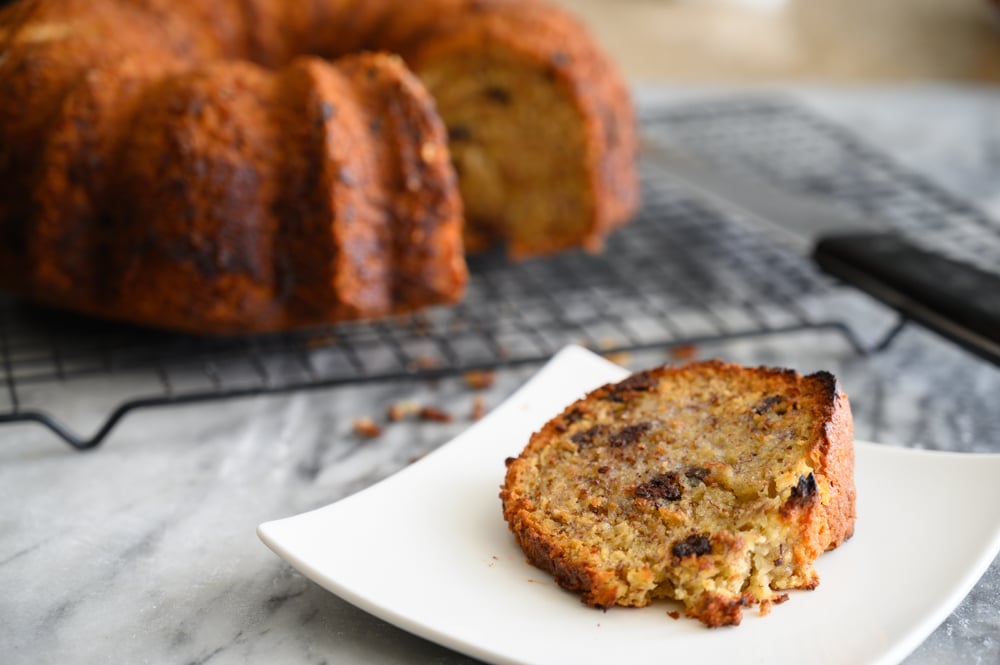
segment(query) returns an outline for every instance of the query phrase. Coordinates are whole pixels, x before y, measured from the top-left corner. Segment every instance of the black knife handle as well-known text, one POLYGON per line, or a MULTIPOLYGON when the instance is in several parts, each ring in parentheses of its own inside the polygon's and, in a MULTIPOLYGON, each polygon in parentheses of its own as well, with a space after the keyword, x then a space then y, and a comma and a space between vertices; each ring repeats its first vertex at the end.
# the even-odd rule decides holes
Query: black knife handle
POLYGON ((821 240, 815 248, 814 259, 828 273, 856 287, 897 310, 906 317, 922 324, 991 362, 1000 365, 1000 276, 920 248, 898 235, 889 233, 858 233, 831 236, 821 240))

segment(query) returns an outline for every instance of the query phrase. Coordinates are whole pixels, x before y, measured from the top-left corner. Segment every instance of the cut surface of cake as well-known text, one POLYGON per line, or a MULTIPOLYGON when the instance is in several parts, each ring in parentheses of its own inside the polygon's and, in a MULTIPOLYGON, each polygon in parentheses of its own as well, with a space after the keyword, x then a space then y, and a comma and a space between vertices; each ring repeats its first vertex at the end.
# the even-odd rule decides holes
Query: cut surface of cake
POLYGON ((743 607, 759 605, 762 614, 787 598, 786 590, 815 588, 820 581, 812 564, 822 552, 837 547, 853 534, 855 518, 853 430, 849 402, 832 375, 824 372, 803 376, 789 370, 747 367, 712 361, 648 370, 593 391, 570 406, 534 434, 519 457, 510 459, 501 495, 505 520, 531 563, 551 573, 562 587, 581 594, 583 602, 599 607, 648 605, 658 598, 681 601, 687 615, 713 627, 740 624, 743 607))

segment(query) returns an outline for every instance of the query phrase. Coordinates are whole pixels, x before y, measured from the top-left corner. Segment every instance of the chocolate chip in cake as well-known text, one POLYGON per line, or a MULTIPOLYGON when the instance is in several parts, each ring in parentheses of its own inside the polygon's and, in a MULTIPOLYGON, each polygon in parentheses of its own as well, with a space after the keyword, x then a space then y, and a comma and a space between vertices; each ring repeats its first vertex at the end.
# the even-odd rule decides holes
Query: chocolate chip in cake
POLYGON ((614 448, 619 448, 635 444, 640 439, 641 435, 650 430, 652 426, 649 422, 639 423, 640 424, 626 426, 608 437, 608 445, 614 448))
POLYGON ((470 129, 465 125, 458 124, 450 126, 447 129, 449 141, 457 142, 469 140, 472 136, 470 129))
POLYGON ((790 496, 784 507, 788 509, 808 506, 816 495, 818 491, 817 483, 813 474, 809 473, 808 475, 800 477, 796 486, 792 488, 790 496))
POLYGON ((600 443, 599 439, 607 434, 610 428, 606 425, 596 425, 586 430, 583 430, 570 436, 571 441, 577 444, 580 450, 600 443))
POLYGON ((562 416, 562 420, 567 424, 572 424, 581 420, 584 416, 582 412, 577 409, 573 408, 568 411, 562 416))
POLYGON ((657 503, 680 500, 682 493, 682 487, 677 473, 672 472, 657 475, 636 487, 634 497, 648 500, 657 503))
POLYGON ((707 536, 700 534, 693 534, 684 539, 674 543, 671 550, 674 556, 680 558, 691 556, 700 556, 711 553, 712 549, 711 542, 707 536))
POLYGON ((611 401, 624 402, 630 394, 642 392, 648 392, 655 388, 658 384, 657 380, 647 372, 642 372, 633 375, 612 386, 604 399, 611 401))
POLYGON ((507 89, 497 86, 490 85, 483 89, 483 93, 485 97, 494 102, 499 104, 506 105, 510 103, 511 97, 510 93, 507 89))
POLYGON ((782 415, 787 411, 787 407, 783 408, 772 408, 782 404, 785 401, 783 396, 779 395, 771 395, 762 400, 753 410, 755 414, 762 415, 766 412, 772 410, 777 414, 782 415))

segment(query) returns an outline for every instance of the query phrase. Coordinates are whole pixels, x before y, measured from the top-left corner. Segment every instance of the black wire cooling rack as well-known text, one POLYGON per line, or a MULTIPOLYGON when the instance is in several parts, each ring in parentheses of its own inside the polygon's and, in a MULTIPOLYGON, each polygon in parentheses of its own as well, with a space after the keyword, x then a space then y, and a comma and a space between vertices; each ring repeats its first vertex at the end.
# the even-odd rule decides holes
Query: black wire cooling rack
MULTIPOLYGON (((891 331, 875 344, 866 344, 833 304, 841 289, 764 230, 748 228, 659 175, 655 163, 646 158, 642 165, 644 205, 635 222, 613 234, 601 256, 575 252, 512 264, 497 253, 471 258, 471 280, 463 304, 388 321, 346 324, 291 334, 206 338, 139 329, 40 309, 0 295, 0 422, 40 422, 77 449, 92 448, 104 440, 122 418, 134 409, 402 378, 427 378, 479 369, 543 362, 569 342, 610 353, 822 328, 838 331, 860 354, 889 342, 891 331)), ((682 145, 706 157, 744 165, 786 187, 824 197, 878 216, 915 235, 947 237, 958 253, 1000 266, 1000 254, 983 248, 981 229, 993 223, 980 213, 862 143, 850 133, 788 102, 739 100, 650 109, 642 115, 643 141, 682 145)))

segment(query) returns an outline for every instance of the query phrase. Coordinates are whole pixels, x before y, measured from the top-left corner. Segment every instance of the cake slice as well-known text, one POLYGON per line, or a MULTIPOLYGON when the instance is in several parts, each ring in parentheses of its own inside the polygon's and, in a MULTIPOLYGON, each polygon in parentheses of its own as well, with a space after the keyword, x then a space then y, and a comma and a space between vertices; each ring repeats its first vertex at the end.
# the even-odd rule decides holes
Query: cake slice
POLYGON ((505 520, 531 563, 551 573, 562 587, 581 594, 583 602, 599 607, 644 606, 659 598, 681 600, 686 614, 712 627, 740 624, 744 606, 759 605, 762 614, 787 598, 786 589, 814 589, 820 580, 812 565, 820 553, 838 546, 853 534, 855 518, 853 431, 849 403, 833 375, 824 372, 803 376, 789 370, 744 367, 715 361, 641 371, 618 383, 600 387, 573 404, 535 433, 519 457, 510 459, 501 495, 505 520))

